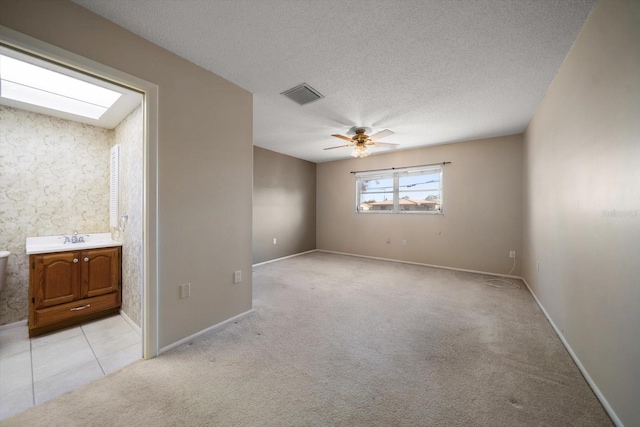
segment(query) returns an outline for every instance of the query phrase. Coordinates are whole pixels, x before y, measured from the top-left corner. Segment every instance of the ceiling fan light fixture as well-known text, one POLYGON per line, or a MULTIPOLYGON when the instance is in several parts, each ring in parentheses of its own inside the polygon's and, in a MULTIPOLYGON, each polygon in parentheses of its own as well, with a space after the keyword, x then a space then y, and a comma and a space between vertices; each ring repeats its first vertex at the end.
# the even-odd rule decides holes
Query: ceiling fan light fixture
POLYGON ((348 142, 348 144, 326 148, 323 150, 329 150, 347 147, 353 147, 353 150, 350 155, 355 158, 363 158, 368 156, 372 153, 368 150, 368 146, 388 146, 392 148, 396 148, 398 144, 391 144, 379 142, 377 141, 380 139, 393 134, 393 132, 387 129, 379 132, 370 137, 365 133, 367 128, 363 128, 355 128, 355 135, 350 137, 339 134, 333 134, 332 136, 348 142))
POLYGON ((372 153, 371 152, 363 143, 362 145, 358 144, 356 146, 351 154, 354 158, 363 158, 368 156, 372 153))

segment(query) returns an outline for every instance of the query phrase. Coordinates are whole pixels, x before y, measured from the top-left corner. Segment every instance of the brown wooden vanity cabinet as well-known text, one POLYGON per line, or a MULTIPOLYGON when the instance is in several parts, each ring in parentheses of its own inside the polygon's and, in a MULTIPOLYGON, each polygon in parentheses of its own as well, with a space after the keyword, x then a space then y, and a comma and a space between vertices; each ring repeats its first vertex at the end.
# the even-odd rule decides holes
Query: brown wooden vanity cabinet
POLYGON ((113 313, 118 312, 121 302, 121 247, 113 247, 30 255, 30 279, 29 296, 30 300, 29 321, 29 336, 34 336, 113 313))

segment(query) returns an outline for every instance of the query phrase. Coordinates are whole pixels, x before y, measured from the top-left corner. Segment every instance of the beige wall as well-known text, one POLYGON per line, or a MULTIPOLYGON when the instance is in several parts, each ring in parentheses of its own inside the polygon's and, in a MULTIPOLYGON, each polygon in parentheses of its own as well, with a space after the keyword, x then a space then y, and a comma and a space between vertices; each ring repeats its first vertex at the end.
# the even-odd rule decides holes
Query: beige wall
POLYGON ((253 230, 253 262, 258 263, 314 249, 316 248, 316 164, 254 146, 253 230), (273 238, 277 238, 277 245, 273 244, 273 238))
POLYGON ((17 31, 158 85, 159 89, 158 137, 158 254, 159 344, 161 348, 231 317, 251 309, 252 152, 252 95, 239 87, 155 45, 68 1, 16 1, 2 0, 0 4, 0 24, 17 31), (191 298, 179 299, 178 285, 191 282, 191 298), (243 270, 243 283, 233 285, 233 270, 243 270))
POLYGON ((114 132, 106 129, 8 107, 0 105, 0 159, 0 250, 10 250, 6 287, 0 294, 0 325, 28 319, 28 297, 29 279, 28 256, 25 251, 25 241, 27 237, 69 234, 74 230, 84 233, 109 232, 108 208, 109 204, 109 152, 114 132))
POLYGON ((524 277, 586 370, 624 425, 640 425, 640 284, 640 1, 607 0, 598 2, 525 133, 524 260, 524 277))
MULTIPOLYGON (((317 165, 317 245, 319 249, 496 273, 508 273, 513 265, 508 250, 521 251, 521 217, 522 135, 509 136, 375 155, 365 158, 323 163, 317 165), (355 178, 351 171, 440 163, 446 161, 453 163, 444 167, 443 188, 443 215, 381 214, 359 214, 355 212, 355 178), (405 248, 401 244, 402 240, 408 240, 405 248)), ((513 274, 518 275, 521 267, 518 262, 513 274)))

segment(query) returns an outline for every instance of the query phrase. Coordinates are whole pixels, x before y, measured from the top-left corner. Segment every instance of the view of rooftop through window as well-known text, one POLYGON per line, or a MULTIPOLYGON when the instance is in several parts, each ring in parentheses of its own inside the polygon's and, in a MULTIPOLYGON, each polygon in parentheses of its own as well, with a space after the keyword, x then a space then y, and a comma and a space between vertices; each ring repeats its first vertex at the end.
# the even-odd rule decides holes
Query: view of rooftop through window
POLYGON ((390 211, 394 212, 441 212, 441 168, 434 169, 397 172, 392 170, 372 176, 361 176, 357 182, 358 212, 390 211))

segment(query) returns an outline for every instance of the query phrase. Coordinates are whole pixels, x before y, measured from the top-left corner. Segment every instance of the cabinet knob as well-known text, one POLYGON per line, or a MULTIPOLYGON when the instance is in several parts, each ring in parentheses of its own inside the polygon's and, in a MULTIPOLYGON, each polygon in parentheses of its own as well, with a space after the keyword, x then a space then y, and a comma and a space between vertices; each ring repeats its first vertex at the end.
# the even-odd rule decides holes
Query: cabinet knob
POLYGON ((78 261, 77 257, 76 259, 75 257, 73 260, 74 263, 77 263, 78 261))
POLYGON ((88 256, 87 258, 86 256, 84 259, 85 262, 88 262, 89 260, 88 256))

